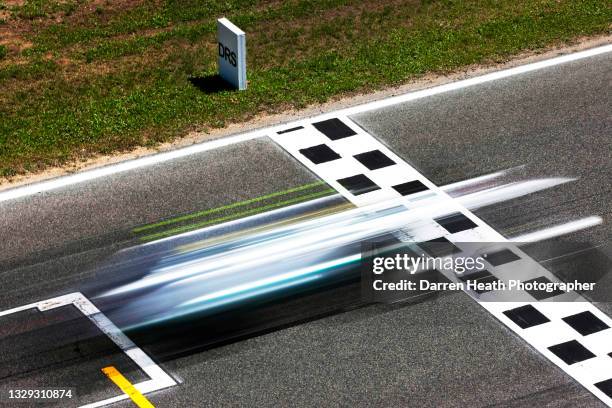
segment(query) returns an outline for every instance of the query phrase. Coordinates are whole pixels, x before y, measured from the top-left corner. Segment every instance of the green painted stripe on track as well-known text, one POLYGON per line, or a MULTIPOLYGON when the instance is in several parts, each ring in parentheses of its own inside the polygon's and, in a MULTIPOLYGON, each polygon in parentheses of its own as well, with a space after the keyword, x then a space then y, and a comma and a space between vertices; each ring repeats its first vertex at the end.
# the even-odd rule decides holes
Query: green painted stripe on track
POLYGON ((334 193, 335 189, 326 189, 326 190, 302 196, 256 208, 214 219, 198 223, 180 227, 141 237, 140 240, 145 242, 174 235, 203 227, 211 224, 218 223, 260 213, 265 211, 300 202, 305 201, 334 193))
POLYGON ((200 217, 222 211, 243 206, 272 198, 310 189, 324 184, 323 180, 293 188, 268 194, 266 195, 219 207, 198 212, 182 216, 135 228, 131 231, 134 233, 138 233, 163 226, 172 224, 200 217))

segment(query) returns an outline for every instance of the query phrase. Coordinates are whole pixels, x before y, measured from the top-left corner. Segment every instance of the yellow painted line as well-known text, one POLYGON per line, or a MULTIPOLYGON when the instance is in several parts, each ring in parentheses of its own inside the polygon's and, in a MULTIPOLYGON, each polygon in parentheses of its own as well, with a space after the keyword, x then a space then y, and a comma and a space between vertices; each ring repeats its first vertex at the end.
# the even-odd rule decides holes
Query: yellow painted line
POLYGON ((134 404, 141 408, 156 408, 113 366, 109 366, 101 369, 102 372, 126 394, 127 394, 134 404))

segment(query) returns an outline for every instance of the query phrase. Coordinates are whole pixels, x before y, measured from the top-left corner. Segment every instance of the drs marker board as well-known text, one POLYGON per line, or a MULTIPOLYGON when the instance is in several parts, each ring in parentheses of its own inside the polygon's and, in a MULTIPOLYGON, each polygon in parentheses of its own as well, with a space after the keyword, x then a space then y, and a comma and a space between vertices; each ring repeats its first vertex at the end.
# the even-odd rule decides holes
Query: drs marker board
POLYGON ((217 20, 218 40, 218 59, 219 75, 236 89, 243 90, 247 88, 246 71, 246 40, 245 33, 227 19, 222 18, 217 20))

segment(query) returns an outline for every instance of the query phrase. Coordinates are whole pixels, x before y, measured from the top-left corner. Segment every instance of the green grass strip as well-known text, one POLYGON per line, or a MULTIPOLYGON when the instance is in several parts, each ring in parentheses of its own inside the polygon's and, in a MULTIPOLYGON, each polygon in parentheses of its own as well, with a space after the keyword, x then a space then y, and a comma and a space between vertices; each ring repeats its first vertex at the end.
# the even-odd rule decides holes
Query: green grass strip
POLYGON ((184 221, 231 209, 266 200, 272 198, 310 189, 325 184, 321 181, 316 182, 289 189, 246 200, 215 208, 201 211, 170 219, 159 222, 138 227, 132 230, 133 233, 138 233, 163 226, 181 222, 184 221))
POLYGON ((336 191, 330 188, 325 190, 297 197, 279 202, 229 215, 222 217, 172 229, 153 234, 147 235, 140 238, 141 241, 146 242, 170 236, 200 228, 209 225, 239 218, 259 213, 292 204, 305 201, 334 193, 336 191))

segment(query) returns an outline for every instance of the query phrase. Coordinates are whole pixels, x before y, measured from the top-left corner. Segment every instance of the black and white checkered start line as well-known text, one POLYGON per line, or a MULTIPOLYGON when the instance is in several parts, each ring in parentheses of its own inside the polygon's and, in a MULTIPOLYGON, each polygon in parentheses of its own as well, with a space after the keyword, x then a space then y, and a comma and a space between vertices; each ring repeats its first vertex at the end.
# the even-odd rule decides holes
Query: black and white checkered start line
POLYGON ((363 207, 380 202, 401 200, 408 210, 420 200, 434 198, 438 204, 430 208, 428 220, 397 227, 402 230, 397 238, 402 241, 415 243, 431 256, 442 256, 454 252, 469 251, 473 242, 487 243, 488 255, 484 260, 484 269, 458 276, 453 269, 443 268, 439 271, 451 282, 464 282, 471 279, 485 283, 519 281, 523 286, 512 292, 496 290, 493 286, 483 289, 463 287, 468 295, 539 352, 576 380, 606 404, 612 406, 612 320, 584 298, 570 289, 576 289, 563 282, 450 196, 346 116, 327 115, 313 122, 303 121, 271 136, 280 146, 356 206, 363 207), (517 298, 517 290, 522 296, 517 298))

